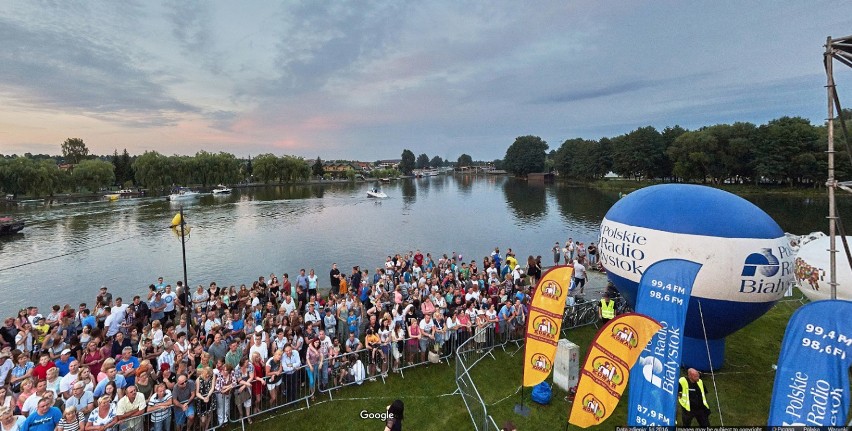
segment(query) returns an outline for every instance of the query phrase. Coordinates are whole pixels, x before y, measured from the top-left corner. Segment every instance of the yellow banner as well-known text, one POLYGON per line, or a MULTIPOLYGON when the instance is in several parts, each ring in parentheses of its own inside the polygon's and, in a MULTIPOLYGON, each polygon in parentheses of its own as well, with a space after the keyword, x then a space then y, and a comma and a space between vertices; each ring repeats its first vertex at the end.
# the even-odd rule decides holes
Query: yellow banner
POLYGON ((659 323, 647 316, 635 313, 628 313, 616 317, 601 328, 591 345, 584 365, 581 371, 579 384, 569 417, 569 423, 585 428, 600 424, 612 413, 627 385, 630 370, 651 338, 662 327, 659 323))
POLYGON ((525 361, 523 385, 527 387, 534 386, 545 380, 552 370, 557 347, 566 300, 573 275, 573 268, 568 266, 558 266, 550 269, 542 276, 533 295, 527 325, 525 344, 525 361))

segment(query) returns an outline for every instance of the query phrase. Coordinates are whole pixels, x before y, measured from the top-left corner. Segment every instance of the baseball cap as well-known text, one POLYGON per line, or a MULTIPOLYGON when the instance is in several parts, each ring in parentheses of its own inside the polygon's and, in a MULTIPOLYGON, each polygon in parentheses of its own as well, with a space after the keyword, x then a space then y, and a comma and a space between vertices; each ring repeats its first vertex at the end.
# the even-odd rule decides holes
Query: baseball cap
POLYGON ((61 355, 70 354, 71 352, 71 350, 66 348, 67 349, 65 349, 61 351, 61 355))

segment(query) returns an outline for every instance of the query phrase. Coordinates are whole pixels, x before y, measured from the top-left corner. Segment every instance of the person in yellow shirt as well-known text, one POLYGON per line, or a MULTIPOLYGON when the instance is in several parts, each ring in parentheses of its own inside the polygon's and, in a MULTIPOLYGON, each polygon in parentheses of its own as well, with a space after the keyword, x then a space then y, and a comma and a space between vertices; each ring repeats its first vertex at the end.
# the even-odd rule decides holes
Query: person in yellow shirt
POLYGON ((380 346, 381 344, 379 335, 374 332, 372 328, 368 328, 366 331, 365 343, 367 348, 369 352, 369 372, 370 376, 374 376, 376 373, 376 360, 377 356, 381 355, 380 346))
POLYGON ((50 327, 43 316, 38 315, 35 321, 35 325, 33 325, 34 333, 36 337, 35 342, 36 345, 41 346, 43 343, 47 334, 50 332, 50 327))

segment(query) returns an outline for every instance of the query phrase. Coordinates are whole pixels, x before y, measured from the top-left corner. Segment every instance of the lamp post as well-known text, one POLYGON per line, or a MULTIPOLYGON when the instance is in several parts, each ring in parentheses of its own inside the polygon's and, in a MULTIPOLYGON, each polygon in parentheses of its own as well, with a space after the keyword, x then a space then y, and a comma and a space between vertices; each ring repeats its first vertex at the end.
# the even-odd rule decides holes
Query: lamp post
MULTIPOLYGON (((185 245, 185 235, 186 225, 182 205, 179 210, 180 220, 180 228, 181 238, 182 252, 183 274, 184 288, 189 289, 187 278, 186 252, 185 245)), ((187 294, 189 291, 187 289, 187 294)), ((189 321, 189 319, 186 320, 189 321)))
MULTIPOLYGON (((190 229, 186 224, 184 216, 183 206, 181 205, 179 209, 179 213, 172 219, 171 227, 174 233, 177 234, 179 228, 182 250, 183 278, 183 283, 185 291, 185 296, 188 300, 191 295, 189 288, 187 277, 186 252, 185 244, 186 242, 186 235, 190 229)), ((184 308, 188 310, 187 323, 191 328, 192 322, 191 316, 192 304, 190 300, 188 304, 184 304, 184 308)))

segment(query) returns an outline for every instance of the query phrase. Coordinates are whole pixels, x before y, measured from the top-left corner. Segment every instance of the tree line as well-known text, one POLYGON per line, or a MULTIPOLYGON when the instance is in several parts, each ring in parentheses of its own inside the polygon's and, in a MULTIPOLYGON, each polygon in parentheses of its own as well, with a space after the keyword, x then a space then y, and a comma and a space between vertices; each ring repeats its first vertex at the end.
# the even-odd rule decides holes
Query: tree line
MULTIPOLYGON (((563 178, 585 181, 601 179, 611 172, 625 178, 640 180, 658 180, 676 182, 686 182, 752 184, 780 184, 796 186, 817 186, 825 183, 827 176, 827 126, 814 126, 805 118, 784 116, 759 126, 746 122, 708 126, 695 130, 687 130, 679 126, 668 127, 660 131, 651 126, 641 127, 622 135, 591 140, 579 138, 567 139, 558 149, 547 152, 548 144, 537 136, 521 136, 508 148, 503 163, 504 169, 519 177, 534 172, 556 171, 563 178)), ((841 179, 852 174, 852 163, 843 141, 843 136, 838 129, 835 133, 836 145, 836 176, 841 179)), ((852 111, 844 110, 844 118, 852 118, 852 111)))

